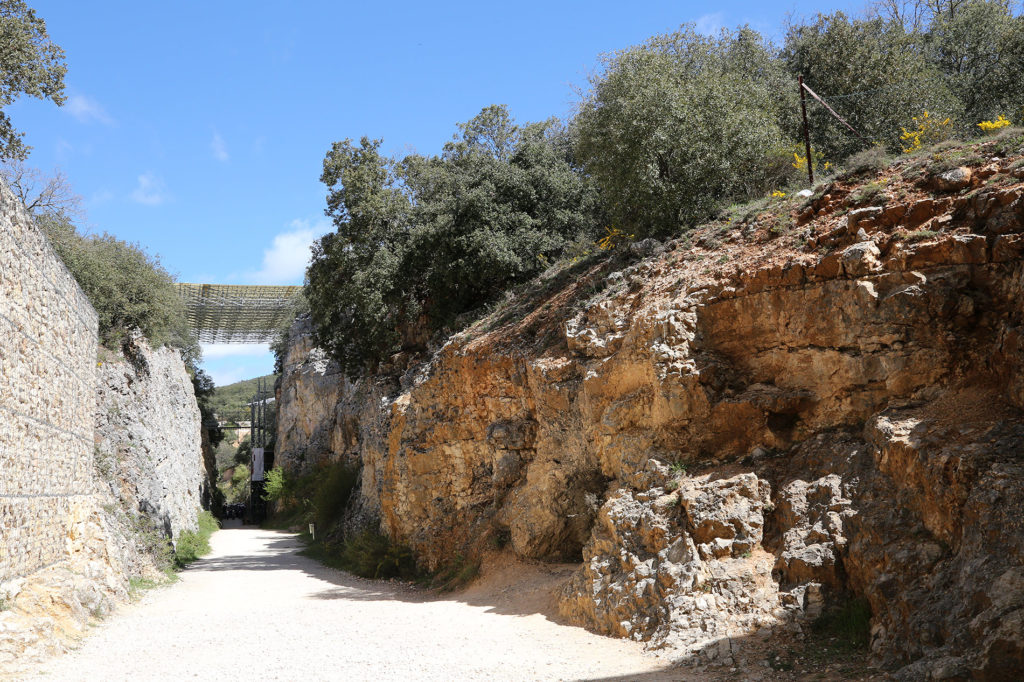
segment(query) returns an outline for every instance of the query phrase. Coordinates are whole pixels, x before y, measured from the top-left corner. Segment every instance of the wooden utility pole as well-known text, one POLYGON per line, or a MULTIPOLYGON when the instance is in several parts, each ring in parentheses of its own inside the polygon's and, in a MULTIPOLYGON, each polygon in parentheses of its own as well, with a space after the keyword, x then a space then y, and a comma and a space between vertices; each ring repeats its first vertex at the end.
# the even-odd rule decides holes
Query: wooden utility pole
POLYGON ((809 129, 807 117, 805 88, 802 75, 798 76, 803 122, 803 129, 805 144, 808 174, 810 186, 814 185, 813 160, 809 135, 809 129))

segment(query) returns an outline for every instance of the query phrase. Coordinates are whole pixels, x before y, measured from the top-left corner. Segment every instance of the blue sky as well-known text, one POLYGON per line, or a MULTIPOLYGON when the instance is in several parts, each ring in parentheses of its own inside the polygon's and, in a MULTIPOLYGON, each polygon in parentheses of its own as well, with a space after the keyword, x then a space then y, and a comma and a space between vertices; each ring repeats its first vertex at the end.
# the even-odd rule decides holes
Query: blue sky
MULTIPOLYGON (((33 149, 28 163, 45 171, 61 168, 84 200, 87 228, 143 244, 182 282, 300 284, 310 240, 331 229, 323 214, 325 190, 318 180, 322 160, 332 141, 364 135, 383 138, 386 152, 437 153, 461 122, 491 103, 505 103, 520 122, 572 114, 577 88, 585 84, 601 53, 624 48, 692 20, 705 33, 745 23, 776 37, 787 14, 802 16, 836 9, 859 10, 863 3, 752 1, 728 3, 650 2, 390 3, 221 1, 164 3, 29 0, 47 24, 51 38, 67 51, 66 105, 23 99, 6 109, 33 149)), ((219 385, 269 372, 274 361, 264 347, 207 347, 204 364, 219 385)))

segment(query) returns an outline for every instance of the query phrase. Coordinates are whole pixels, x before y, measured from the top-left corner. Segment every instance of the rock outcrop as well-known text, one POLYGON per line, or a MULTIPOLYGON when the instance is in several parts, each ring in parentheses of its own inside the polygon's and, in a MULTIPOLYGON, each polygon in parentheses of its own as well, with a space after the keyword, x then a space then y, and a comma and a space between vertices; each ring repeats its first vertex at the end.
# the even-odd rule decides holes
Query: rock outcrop
POLYGON ((143 337, 137 336, 125 342, 123 352, 117 356, 104 350, 105 361, 100 362, 97 371, 97 398, 95 416, 95 456, 99 482, 104 491, 105 505, 111 526, 117 530, 111 538, 117 543, 129 574, 148 576, 155 575, 154 550, 168 542, 175 543, 181 531, 197 531, 197 517, 201 510, 202 490, 208 485, 202 442, 201 419, 192 384, 179 352, 166 346, 153 351, 143 337))
POLYGON ((1024 528, 1024 364, 1024 261, 1024 187, 1008 159, 943 180, 937 196, 931 179, 893 167, 878 181, 890 189, 877 205, 849 211, 856 182, 838 183, 734 223, 706 227, 681 240, 575 268, 571 282, 551 285, 539 300, 518 310, 500 311, 453 338, 421 365, 396 358, 391 371, 352 382, 342 379, 297 327, 283 382, 277 457, 287 467, 304 466, 311 454, 289 434, 316 434, 318 461, 345 457, 362 462, 360 508, 374 512, 387 534, 409 544, 430 569, 499 538, 521 557, 583 562, 560 596, 563 616, 590 629, 673 649, 682 660, 734 662, 740 638, 777 628, 795 635, 832 603, 855 596, 870 603, 872 657, 902 679, 1001 679, 1002 670, 1024 670, 1024 528))

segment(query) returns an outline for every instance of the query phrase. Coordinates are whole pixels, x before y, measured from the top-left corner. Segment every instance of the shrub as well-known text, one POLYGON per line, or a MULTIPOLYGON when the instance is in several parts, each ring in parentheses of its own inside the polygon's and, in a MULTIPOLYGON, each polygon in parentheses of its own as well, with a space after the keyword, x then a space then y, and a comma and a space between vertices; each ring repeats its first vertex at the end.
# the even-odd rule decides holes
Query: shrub
POLYGON ((939 234, 937 231, 924 229, 920 230, 914 231, 908 233, 905 238, 907 241, 912 242, 924 241, 933 238, 939 234))
POLYGON ((290 478, 282 468, 276 467, 266 473, 264 486, 263 497, 264 501, 275 501, 286 498, 290 495, 291 482, 290 478))
POLYGON ((1001 114, 999 114, 996 120, 984 121, 976 125, 986 134, 992 134, 1003 128, 1011 125, 1011 121, 1007 119, 1001 114))
POLYGON ((354 574, 373 579, 390 578, 413 579, 418 576, 413 555, 407 546, 394 544, 384 533, 365 531, 344 542, 340 554, 342 566, 354 574))
POLYGON ((174 563, 179 568, 183 568, 211 551, 209 541, 213 533, 219 529, 219 523, 209 511, 203 511, 198 516, 198 531, 182 531, 179 535, 175 548, 174 557, 174 563))
POLYGON ((849 203, 856 206, 866 204, 881 198, 885 190, 886 183, 881 181, 867 183, 860 187, 849 195, 849 203))
POLYGON ((890 162, 890 158, 883 147, 879 145, 875 145, 860 151, 850 156, 844 163, 844 168, 848 173, 855 174, 878 171, 888 166, 890 162))
POLYGON ((316 475, 318 486, 312 498, 313 519, 321 533, 325 534, 340 520, 358 481, 358 469, 343 463, 335 463, 327 467, 316 475))
POLYGON ((931 116, 926 109, 921 115, 911 117, 915 127, 910 129, 902 128, 901 145, 904 153, 915 153, 924 146, 929 147, 945 141, 951 138, 953 131, 952 120, 948 117, 943 119, 931 116))
POLYGON ((792 87, 781 87, 785 76, 761 35, 747 28, 715 38, 699 35, 691 24, 674 33, 655 37, 640 46, 603 56, 603 72, 593 78, 575 119, 576 153, 601 190, 613 224, 640 237, 669 234, 708 218, 722 202, 733 197, 761 195, 780 182, 774 175, 791 173, 789 149, 778 123, 778 114, 792 87))
POLYGON ((453 591, 470 583, 479 573, 480 561, 468 558, 461 554, 457 554, 453 560, 443 567, 432 576, 421 579, 429 586, 444 592, 453 591))
MULTIPOLYGON (((807 168, 808 162, 806 149, 804 145, 795 144, 791 148, 791 152, 793 160, 791 166, 801 178, 807 175, 807 168)), ((824 160, 824 153, 812 147, 811 151, 811 155, 814 160, 813 166, 815 173, 820 174, 822 171, 827 172, 832 169, 832 163, 824 160)))
POLYGON ((117 348, 132 330, 139 329, 155 348, 165 344, 184 350, 186 355, 198 356, 198 345, 187 323, 184 305, 175 288, 174 282, 157 258, 149 255, 137 244, 130 244, 108 234, 84 236, 79 234, 71 223, 60 216, 40 216, 36 221, 44 230, 54 248, 86 294, 99 316, 99 333, 101 342, 109 348, 117 348))

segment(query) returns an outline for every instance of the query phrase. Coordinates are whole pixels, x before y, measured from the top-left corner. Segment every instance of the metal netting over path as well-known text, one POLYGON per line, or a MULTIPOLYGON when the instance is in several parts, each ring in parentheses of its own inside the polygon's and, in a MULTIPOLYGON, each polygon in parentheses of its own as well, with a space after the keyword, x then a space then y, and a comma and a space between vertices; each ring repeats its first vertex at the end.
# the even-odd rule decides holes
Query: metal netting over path
POLYGON ((178 283, 179 294, 185 303, 189 325, 198 333, 200 341, 206 343, 269 343, 273 341, 278 328, 289 321, 294 312, 294 301, 302 290, 302 286, 227 285, 178 283))

